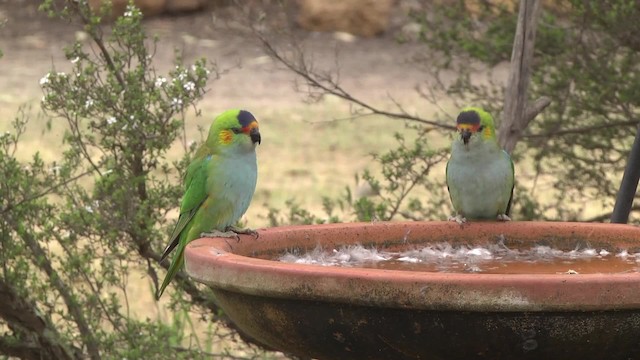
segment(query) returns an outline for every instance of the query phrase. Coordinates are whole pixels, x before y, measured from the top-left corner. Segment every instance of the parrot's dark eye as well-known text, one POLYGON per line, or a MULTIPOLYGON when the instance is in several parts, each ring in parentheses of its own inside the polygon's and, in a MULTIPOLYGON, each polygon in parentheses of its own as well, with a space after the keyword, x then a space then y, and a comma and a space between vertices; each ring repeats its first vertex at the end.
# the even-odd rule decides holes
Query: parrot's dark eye
POLYGON ((482 125, 478 127, 478 132, 479 132, 483 131, 484 127, 484 125, 483 127, 482 125))
POLYGON ((235 128, 231 128, 232 132, 235 134, 239 134, 243 132, 242 129, 243 128, 233 127, 235 128))

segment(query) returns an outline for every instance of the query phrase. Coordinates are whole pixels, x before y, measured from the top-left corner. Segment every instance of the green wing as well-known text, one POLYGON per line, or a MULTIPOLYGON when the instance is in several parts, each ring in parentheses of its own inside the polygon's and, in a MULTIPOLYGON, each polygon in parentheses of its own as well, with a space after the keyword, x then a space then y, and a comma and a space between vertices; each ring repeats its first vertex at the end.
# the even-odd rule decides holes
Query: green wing
POLYGON ((512 203, 514 190, 515 184, 515 172, 514 165, 513 161, 510 156, 507 152, 503 150, 508 157, 511 163, 511 168, 512 184, 511 193, 505 212, 506 216, 510 216, 510 212, 512 203))
POLYGON ((165 249, 159 261, 163 261, 173 250, 179 243, 181 233, 183 232, 207 197, 206 189, 207 173, 207 162, 212 158, 209 154, 198 159, 194 159, 188 168, 185 177, 185 186, 186 190, 182 200, 179 218, 170 238, 170 243, 165 249))
POLYGON ((211 158, 211 155, 205 155, 198 158, 194 159, 188 168, 185 177, 185 186, 186 190, 182 200, 180 216, 171 236, 169 244, 164 251, 160 261, 162 261, 179 245, 178 251, 174 256, 162 284, 156 293, 156 299, 159 299, 168 285, 182 266, 184 262, 183 254, 186 243, 189 239, 185 239, 185 232, 188 232, 192 226, 192 219, 207 198, 206 188, 207 176, 207 165, 211 158))

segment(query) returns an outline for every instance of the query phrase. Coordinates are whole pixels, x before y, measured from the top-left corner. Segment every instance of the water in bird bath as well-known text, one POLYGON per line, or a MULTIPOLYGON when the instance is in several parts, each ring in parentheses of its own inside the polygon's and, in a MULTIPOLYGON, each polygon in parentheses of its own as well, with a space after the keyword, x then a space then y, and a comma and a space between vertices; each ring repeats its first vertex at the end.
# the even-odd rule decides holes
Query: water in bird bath
POLYGON ((359 245, 342 247, 337 249, 328 249, 317 248, 310 252, 300 254, 288 252, 278 259, 283 262, 329 266, 357 267, 396 270, 432 272, 458 272, 500 274, 557 274, 561 273, 574 274, 637 272, 640 268, 640 254, 631 254, 626 251, 611 252, 604 249, 585 248, 566 251, 545 246, 534 246, 527 249, 511 249, 499 243, 481 247, 453 246, 447 243, 438 243, 400 252, 394 252, 363 247, 359 245))

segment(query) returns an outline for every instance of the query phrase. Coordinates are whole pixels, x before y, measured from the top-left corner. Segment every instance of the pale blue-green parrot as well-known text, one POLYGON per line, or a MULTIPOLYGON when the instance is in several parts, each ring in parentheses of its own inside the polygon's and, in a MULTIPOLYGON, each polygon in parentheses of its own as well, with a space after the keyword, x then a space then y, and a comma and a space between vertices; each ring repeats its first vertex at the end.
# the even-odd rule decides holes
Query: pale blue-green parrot
POLYGON ((514 166, 509 154, 502 150, 497 142, 495 126, 492 116, 481 108, 473 107, 465 107, 459 114, 456 121, 458 133, 453 140, 451 155, 446 168, 446 180, 451 200, 457 215, 449 219, 462 224, 468 219, 473 220, 490 220, 510 221, 509 216, 514 185, 514 166))
POLYGON ((237 233, 256 233, 248 229, 239 229, 234 226, 247 210, 255 190, 257 179, 256 147, 261 141, 258 123, 252 114, 244 110, 228 110, 219 115, 212 123, 206 141, 201 145, 187 169, 184 180, 185 192, 181 203, 179 219, 170 238, 170 242, 162 254, 160 262, 164 260, 173 249, 177 248, 163 283, 156 293, 156 299, 160 297, 169 283, 182 266, 184 262, 183 256, 186 245, 191 241, 203 236, 237 237, 237 233))

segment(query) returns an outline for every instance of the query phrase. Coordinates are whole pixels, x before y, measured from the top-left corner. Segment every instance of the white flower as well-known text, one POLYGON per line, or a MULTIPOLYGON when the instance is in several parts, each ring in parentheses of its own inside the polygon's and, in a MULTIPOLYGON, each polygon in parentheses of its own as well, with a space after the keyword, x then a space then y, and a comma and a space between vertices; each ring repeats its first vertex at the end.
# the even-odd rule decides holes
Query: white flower
POLYGON ((171 106, 175 108, 179 108, 181 107, 183 103, 182 99, 174 98, 173 97, 171 106))
POLYGON ((195 83, 191 81, 189 81, 183 85, 184 90, 190 92, 194 90, 195 88, 195 83))
POLYGON ((73 64, 77 63, 80 59, 79 57, 75 57, 75 58, 71 60, 72 65, 73 64))
POLYGON ((117 119, 114 117, 112 116, 108 118, 107 117, 106 121, 108 125, 111 125, 117 122, 117 119))
POLYGON ((50 79, 51 73, 48 73, 40 79, 39 84, 42 86, 49 83, 50 81, 50 79))
POLYGON ((63 78, 67 76, 64 72, 58 72, 56 75, 63 78))
POLYGON ((160 87, 164 85, 167 81, 167 79, 163 77, 158 77, 155 82, 155 86, 158 87, 160 87))
POLYGON ((85 102, 85 109, 88 109, 93 106, 94 102, 95 101, 91 98, 89 96, 85 102))
POLYGON ((84 207, 87 212, 92 213, 94 212, 93 208, 91 206, 87 205, 84 206, 86 207, 84 207))
POLYGON ((104 173, 103 171, 103 176, 106 175, 111 174, 113 171, 113 169, 110 169, 106 170, 104 173))
POLYGON ((193 140, 189 140, 187 143, 187 147, 188 147, 190 148, 194 143, 195 145, 195 141, 193 140))
POLYGON ((183 80, 187 77, 187 73, 186 71, 182 71, 178 76, 178 79, 182 81, 183 80))
POLYGON ((49 170, 50 173, 56 174, 61 168, 60 166, 52 166, 49 170))

